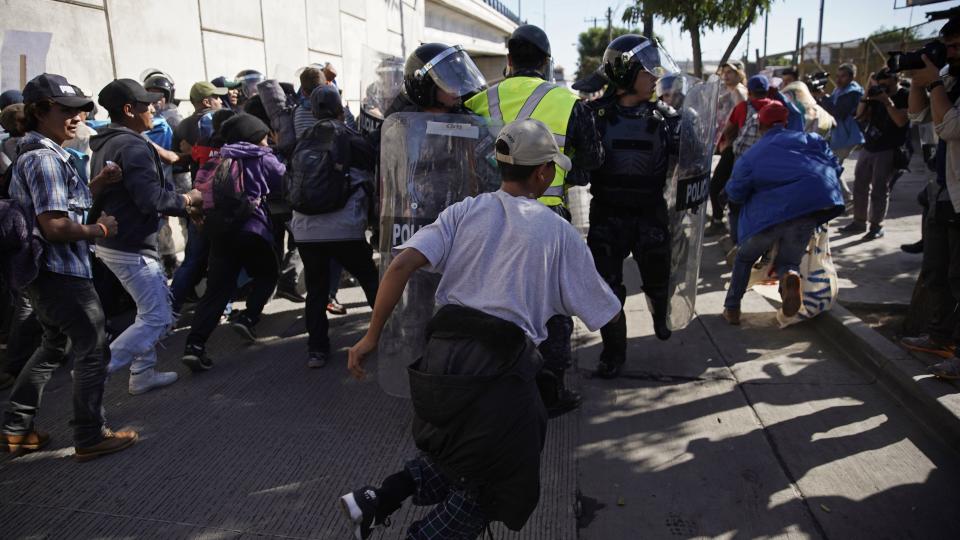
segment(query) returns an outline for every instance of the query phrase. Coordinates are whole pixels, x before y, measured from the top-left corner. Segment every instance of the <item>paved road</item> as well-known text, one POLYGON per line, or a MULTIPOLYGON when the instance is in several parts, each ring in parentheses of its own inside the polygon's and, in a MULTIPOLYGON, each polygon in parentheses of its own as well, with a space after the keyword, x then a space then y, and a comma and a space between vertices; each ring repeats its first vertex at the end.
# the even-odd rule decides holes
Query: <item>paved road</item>
MULTIPOLYGON (((578 330, 576 352, 580 369, 573 381, 588 398, 582 410, 551 423, 542 474, 544 482, 541 506, 522 535, 495 530, 496 538, 605 539, 717 537, 862 538, 960 538, 960 459, 887 394, 869 373, 861 372, 809 324, 776 330, 771 306, 754 292, 745 297, 743 327, 729 327, 718 317, 728 274, 716 244, 706 248, 697 319, 668 342, 656 341, 641 296, 628 299, 631 359, 626 377, 611 383, 588 377, 599 351, 598 335, 578 330)), ((15 460, 0 457, 0 538, 348 538, 334 501, 344 490, 377 480, 397 469, 411 452, 409 403, 384 395, 373 381, 358 383, 348 378, 339 361, 322 370, 307 370, 302 313, 293 303, 273 302, 260 330, 263 342, 247 347, 225 327, 218 330, 210 346, 218 366, 208 374, 190 375, 177 360, 185 336, 182 330, 168 341, 161 367, 179 370, 184 379, 169 388, 136 397, 126 395, 124 376, 109 381, 106 405, 111 425, 139 428, 144 440, 130 451, 86 464, 72 462, 68 425, 70 381, 64 369, 48 387, 41 423, 55 438, 50 450, 15 460)), ((344 292, 351 313, 334 321, 335 346, 342 350, 359 336, 369 315, 356 288, 344 292)), ((398 538, 418 510, 404 508, 382 538, 398 538)), ((628 261, 631 293, 637 291, 635 267, 628 261)))

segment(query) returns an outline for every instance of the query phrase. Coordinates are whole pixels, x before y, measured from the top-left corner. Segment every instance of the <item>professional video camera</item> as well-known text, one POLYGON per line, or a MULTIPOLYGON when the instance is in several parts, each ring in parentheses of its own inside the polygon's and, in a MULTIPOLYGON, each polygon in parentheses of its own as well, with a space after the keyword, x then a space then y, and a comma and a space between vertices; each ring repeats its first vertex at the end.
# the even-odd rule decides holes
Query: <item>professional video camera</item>
POLYGON ((820 71, 805 76, 804 81, 811 92, 815 92, 822 91, 829 81, 829 77, 828 73, 824 71, 820 71))
POLYGON ((946 46, 937 39, 926 44, 918 50, 909 52, 897 51, 888 53, 890 57, 887 62, 888 69, 894 73, 902 71, 920 69, 925 66, 921 55, 926 55, 937 68, 942 68, 946 63, 946 46))

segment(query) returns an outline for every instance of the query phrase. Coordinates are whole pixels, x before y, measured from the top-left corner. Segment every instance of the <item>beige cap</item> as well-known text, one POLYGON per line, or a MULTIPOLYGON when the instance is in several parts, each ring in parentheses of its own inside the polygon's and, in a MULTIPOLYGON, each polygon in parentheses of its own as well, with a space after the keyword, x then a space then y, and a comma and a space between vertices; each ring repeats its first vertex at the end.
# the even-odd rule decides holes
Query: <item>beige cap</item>
POLYGON ((539 120, 529 119, 515 121, 503 127, 496 141, 504 141, 509 149, 509 154, 496 153, 496 159, 501 162, 516 165, 540 165, 552 161, 563 170, 568 171, 572 168, 571 160, 561 152, 553 134, 545 124, 539 120))

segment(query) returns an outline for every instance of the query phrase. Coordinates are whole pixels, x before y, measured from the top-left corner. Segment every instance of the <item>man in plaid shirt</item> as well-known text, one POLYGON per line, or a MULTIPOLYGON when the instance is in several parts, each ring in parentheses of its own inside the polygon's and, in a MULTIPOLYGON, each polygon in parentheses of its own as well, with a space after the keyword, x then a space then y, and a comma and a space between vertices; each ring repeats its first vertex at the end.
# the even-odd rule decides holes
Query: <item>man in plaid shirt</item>
POLYGON ((114 432, 105 428, 102 412, 102 399, 109 353, 105 337, 103 309, 93 285, 88 242, 117 234, 117 222, 112 216, 104 215, 93 225, 83 225, 84 212, 92 206, 92 192, 120 179, 119 168, 113 166, 98 174, 88 188, 60 145, 75 136, 82 111, 91 111, 94 103, 59 75, 42 74, 30 81, 23 90, 27 133, 19 145, 21 153, 14 166, 9 194, 35 223, 34 232, 42 237, 44 246, 38 277, 25 288, 44 331, 41 345, 34 353, 14 384, 0 434, 0 447, 17 454, 42 449, 49 441, 49 435, 37 429, 34 424, 44 387, 55 369, 65 362, 68 339, 74 358, 74 435, 77 461, 84 461, 127 448, 138 440, 137 432, 114 432))

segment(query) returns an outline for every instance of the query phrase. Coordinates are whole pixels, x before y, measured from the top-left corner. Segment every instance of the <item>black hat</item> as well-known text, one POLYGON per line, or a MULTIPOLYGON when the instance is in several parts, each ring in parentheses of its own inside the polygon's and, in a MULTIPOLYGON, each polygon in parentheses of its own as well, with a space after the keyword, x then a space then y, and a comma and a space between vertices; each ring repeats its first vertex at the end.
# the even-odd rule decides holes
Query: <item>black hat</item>
POLYGON ((508 48, 515 43, 528 43, 532 45, 542 52, 547 57, 551 57, 551 47, 546 33, 540 28, 534 25, 526 24, 518 27, 512 34, 508 41, 508 48))
POLYGON ((263 121, 253 115, 245 113, 239 113, 225 121, 221 127, 221 133, 225 143, 230 144, 241 142, 247 142, 253 144, 259 144, 269 132, 269 129, 263 121))
POLYGON ((78 94, 76 87, 72 85, 63 77, 59 75, 44 73, 29 81, 22 91, 24 104, 34 103, 48 99, 64 106, 78 109, 89 112, 93 107, 93 100, 89 97, 78 94))
POLYGON ((153 92, 149 92, 137 81, 130 79, 118 79, 109 83, 99 92, 98 103, 109 111, 117 111, 122 109, 124 105, 138 103, 153 103, 165 96, 161 93, 153 92))

